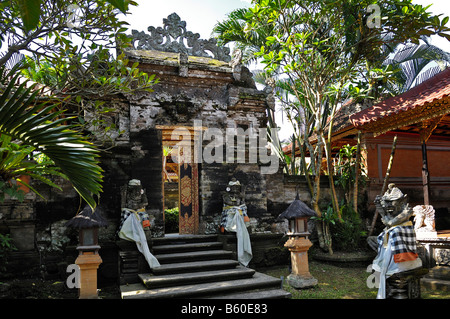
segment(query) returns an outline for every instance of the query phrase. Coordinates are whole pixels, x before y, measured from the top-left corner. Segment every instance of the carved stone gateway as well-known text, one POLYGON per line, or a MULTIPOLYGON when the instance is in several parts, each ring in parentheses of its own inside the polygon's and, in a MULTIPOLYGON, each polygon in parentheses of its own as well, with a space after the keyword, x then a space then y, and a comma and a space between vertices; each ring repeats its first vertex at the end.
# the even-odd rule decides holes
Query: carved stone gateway
MULTIPOLYGON (((187 30, 186 24, 175 12, 165 19, 161 27, 149 27, 147 32, 132 30, 133 48, 123 50, 130 64, 138 61, 140 70, 158 77, 158 83, 152 86, 153 92, 137 92, 125 95, 111 121, 119 124, 117 129, 123 132, 119 151, 111 155, 111 159, 104 157, 106 172, 118 172, 122 175, 106 176, 113 181, 120 180, 140 179, 148 200, 147 212, 151 221, 151 237, 165 237, 164 182, 162 176, 162 146, 168 146, 176 150, 169 156, 185 153, 193 157, 188 161, 183 160, 184 156, 173 162, 177 164, 178 182, 179 234, 205 234, 218 233, 223 205, 221 193, 233 176, 248 187, 245 196, 251 233, 271 231, 275 218, 267 208, 267 197, 266 172, 268 168, 279 169, 277 157, 268 153, 265 130, 268 121, 267 109, 274 104, 268 92, 257 88, 250 72, 242 63, 238 52, 232 61, 229 48, 218 46, 215 39, 204 40, 197 34, 187 30), (223 147, 214 147, 219 139, 223 141, 223 147)), ((105 194, 117 194, 117 187, 116 181, 105 186, 105 194)))
POLYGON ((177 13, 173 13, 163 20, 164 27, 156 27, 150 26, 148 28, 149 34, 142 31, 132 30, 133 44, 135 49, 140 50, 151 50, 178 53, 183 53, 190 56, 209 57, 222 61, 229 62, 231 59, 229 48, 217 46, 217 39, 211 39, 208 40, 200 39, 200 35, 186 30, 186 22, 181 20, 177 13))

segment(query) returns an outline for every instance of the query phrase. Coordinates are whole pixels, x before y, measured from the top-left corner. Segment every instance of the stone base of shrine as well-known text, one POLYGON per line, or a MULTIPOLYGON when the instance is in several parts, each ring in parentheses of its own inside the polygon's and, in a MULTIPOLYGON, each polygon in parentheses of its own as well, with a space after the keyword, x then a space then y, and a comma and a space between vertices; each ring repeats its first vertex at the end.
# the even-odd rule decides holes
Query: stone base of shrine
POLYGON ((418 248, 418 252, 423 262, 424 266, 428 268, 432 268, 436 266, 450 266, 450 231, 447 230, 443 231, 437 231, 436 234, 437 236, 417 237, 418 248))

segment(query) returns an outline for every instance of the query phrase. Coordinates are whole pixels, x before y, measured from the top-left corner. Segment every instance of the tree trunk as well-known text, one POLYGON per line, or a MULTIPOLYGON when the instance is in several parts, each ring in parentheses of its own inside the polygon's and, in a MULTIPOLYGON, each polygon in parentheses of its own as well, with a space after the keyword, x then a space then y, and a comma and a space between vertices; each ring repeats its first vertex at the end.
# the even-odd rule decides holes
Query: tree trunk
POLYGON ((327 140, 325 143, 326 152, 327 166, 327 172, 328 172, 330 188, 332 193, 332 197, 333 209, 337 213, 338 217, 338 221, 341 221, 341 214, 339 206, 339 201, 337 197, 337 194, 334 182, 332 166, 332 158, 331 147, 332 133, 334 120, 337 104, 334 104, 332 110, 330 117, 330 121, 328 125, 328 131, 327 140))
POLYGON ((296 141, 295 134, 293 134, 292 137, 292 150, 291 171, 291 175, 296 175, 295 170, 295 157, 296 141))
POLYGON ((305 154, 306 150, 306 143, 308 143, 309 142, 305 139, 302 145, 299 140, 299 147, 301 158, 301 165, 303 165, 303 168, 309 191, 310 191, 311 199, 313 195, 313 186, 311 182, 311 180, 306 162, 305 154))
MULTIPOLYGON (((321 164, 323 156, 323 152, 322 132, 318 132, 318 139, 317 148, 318 146, 317 154, 317 158, 315 174, 314 178, 312 199, 311 203, 313 208, 316 213, 318 218, 322 218, 322 214, 318 203, 320 195, 320 180, 321 164)), ((318 220, 316 224, 317 225, 317 229, 319 244, 320 248, 324 250, 324 251, 328 251, 328 243, 326 239, 327 235, 326 229, 324 227, 324 221, 318 220)))
POLYGON ((331 143, 329 139, 327 142, 324 142, 325 146, 326 156, 327 166, 327 170, 332 197, 332 203, 334 211, 336 212, 338 216, 338 220, 341 221, 341 215, 339 205, 339 201, 337 197, 337 194, 334 182, 332 166, 331 155, 331 143))
POLYGON ((324 228, 324 241, 325 241, 328 252, 331 255, 333 255, 332 243, 332 239, 329 227, 329 223, 323 221, 322 224, 324 228))

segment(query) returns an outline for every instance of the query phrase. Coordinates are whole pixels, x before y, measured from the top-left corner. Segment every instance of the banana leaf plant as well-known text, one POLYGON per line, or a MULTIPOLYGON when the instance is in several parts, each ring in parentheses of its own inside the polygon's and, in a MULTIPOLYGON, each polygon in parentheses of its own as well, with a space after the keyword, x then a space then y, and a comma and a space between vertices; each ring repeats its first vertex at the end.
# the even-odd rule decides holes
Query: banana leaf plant
POLYGON ((62 116, 63 110, 58 110, 58 102, 53 101, 42 102, 38 100, 39 92, 36 86, 26 81, 18 85, 19 75, 16 67, 9 71, 1 67, 0 72, 0 128, 0 176, 2 185, 15 185, 17 181, 40 195, 35 189, 20 177, 28 175, 53 187, 59 188, 51 179, 50 175, 57 175, 69 180, 74 188, 85 201, 95 210, 96 204, 94 197, 102 191, 102 170, 98 163, 99 151, 79 133, 75 129, 75 125, 63 124, 71 119, 62 116), (35 154, 45 154, 44 159, 36 160, 35 154))

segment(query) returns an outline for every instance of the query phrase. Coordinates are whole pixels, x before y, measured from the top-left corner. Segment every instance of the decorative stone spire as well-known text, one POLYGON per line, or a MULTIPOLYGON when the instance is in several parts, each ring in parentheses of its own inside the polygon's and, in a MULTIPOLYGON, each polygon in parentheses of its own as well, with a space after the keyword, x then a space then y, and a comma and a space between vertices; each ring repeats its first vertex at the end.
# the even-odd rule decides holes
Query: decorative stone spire
POLYGON ((221 47, 217 46, 217 40, 213 38, 208 40, 200 39, 200 35, 186 30, 186 22, 181 20, 177 13, 173 13, 163 20, 163 27, 156 28, 152 26, 148 27, 149 34, 142 31, 132 30, 133 44, 134 48, 138 50, 152 50, 177 53, 183 53, 192 56, 207 57, 216 59, 221 61, 228 62, 231 60, 230 49, 226 47, 221 47))

